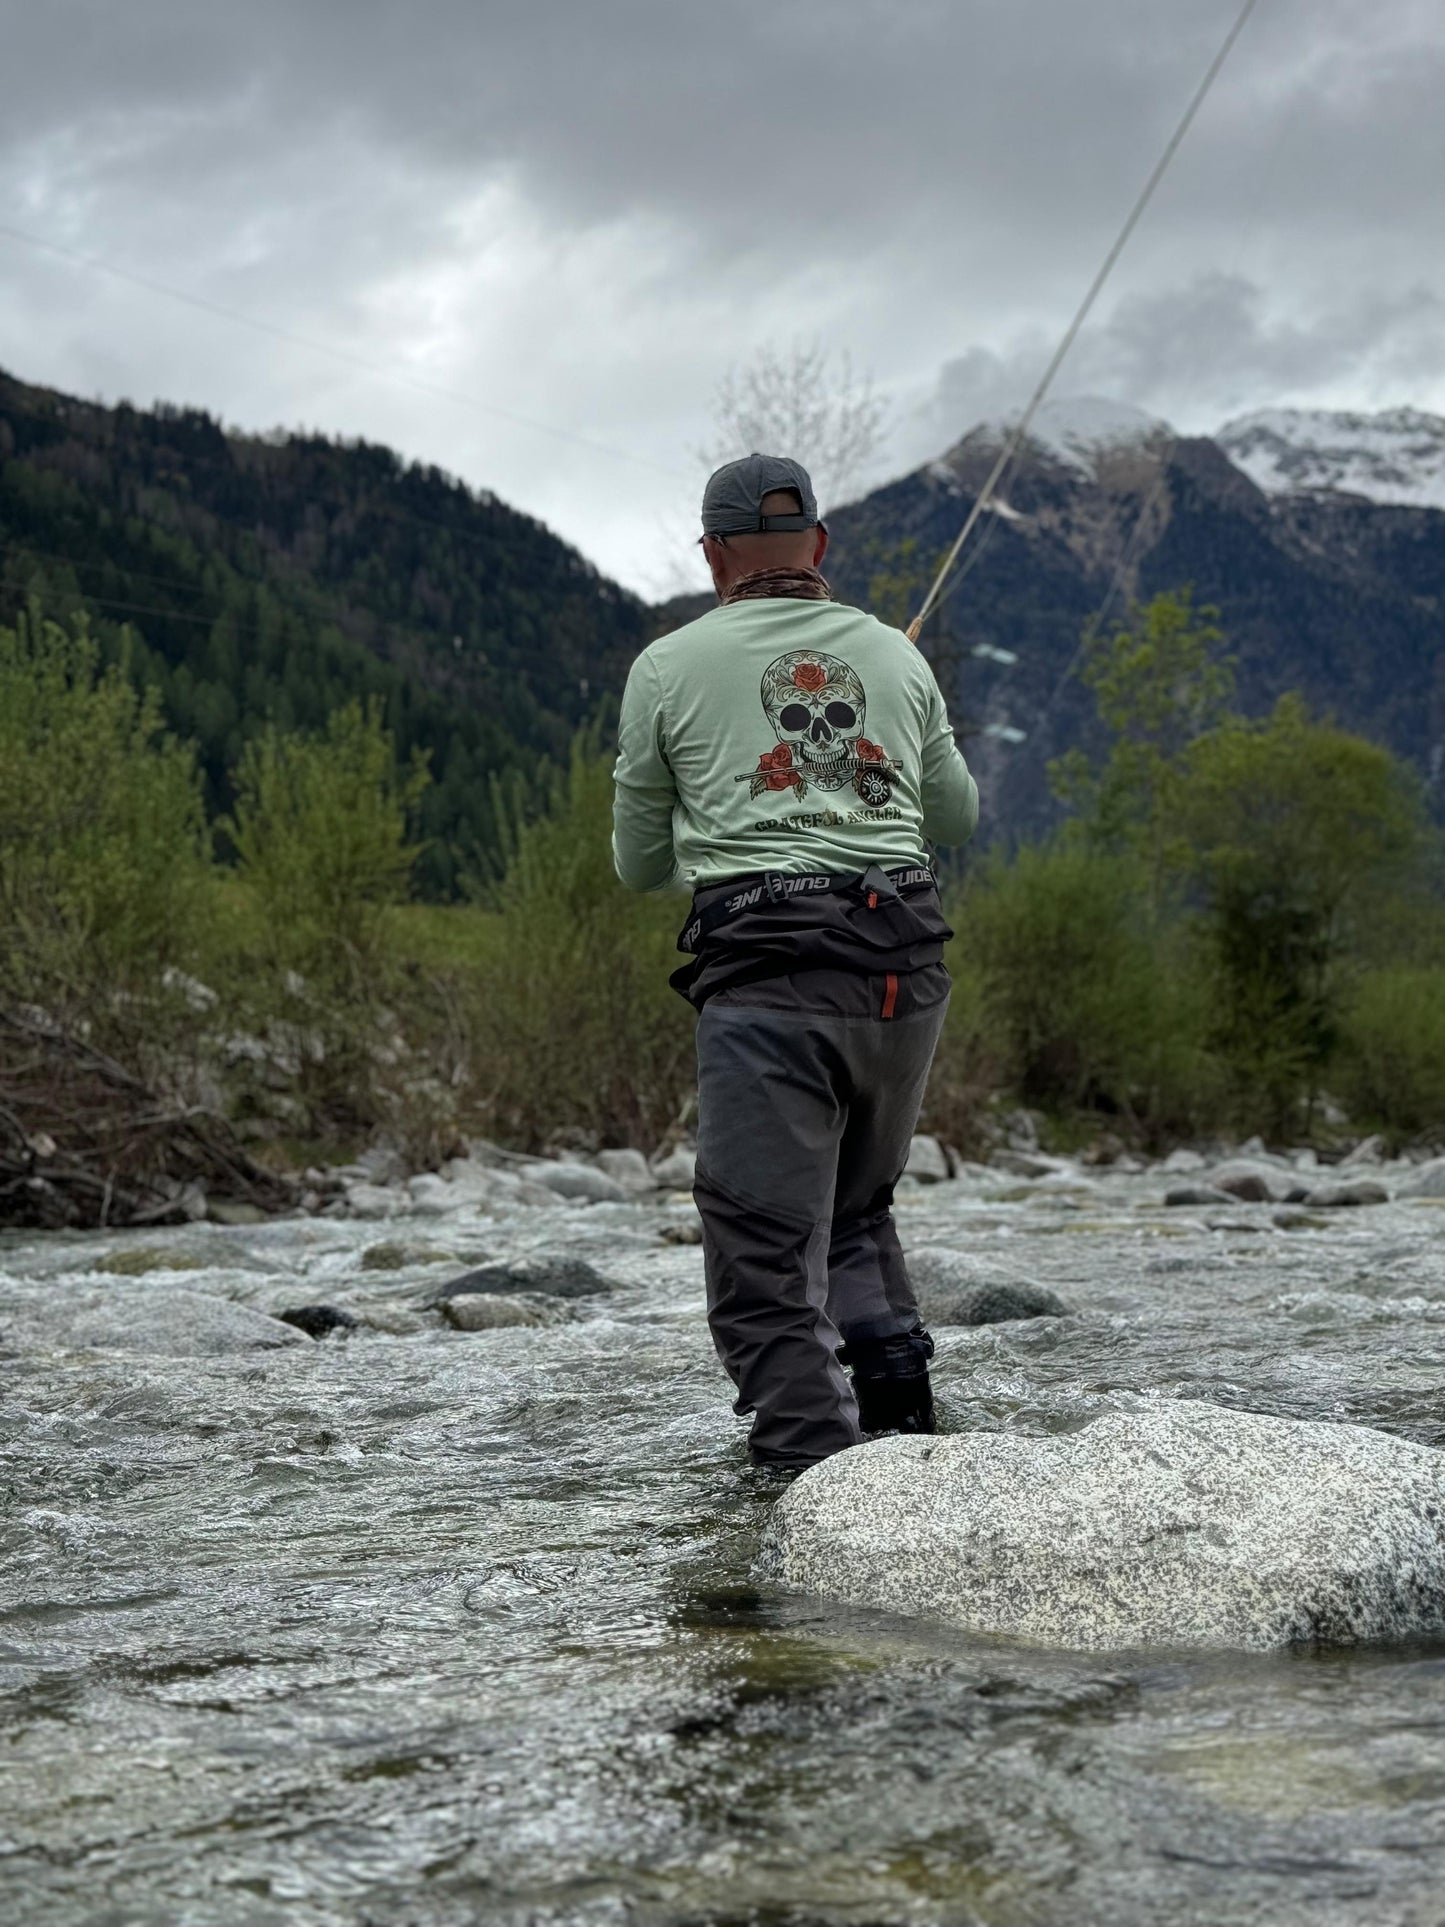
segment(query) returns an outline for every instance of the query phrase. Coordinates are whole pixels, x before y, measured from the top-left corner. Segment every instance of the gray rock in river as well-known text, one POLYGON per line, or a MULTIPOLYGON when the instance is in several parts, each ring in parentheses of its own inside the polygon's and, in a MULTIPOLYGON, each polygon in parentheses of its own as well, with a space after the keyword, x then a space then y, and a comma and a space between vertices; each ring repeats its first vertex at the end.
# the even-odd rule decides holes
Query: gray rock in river
POLYGON ((1438 1157, 1414 1168, 1413 1173, 1398 1187, 1397 1195, 1402 1198, 1445 1199, 1445 1157, 1438 1157))
POLYGON ((969 1255, 943 1246, 920 1247, 906 1255, 907 1270, 925 1323, 934 1327, 969 1326, 1070 1314, 1070 1307, 1048 1289, 1026 1282, 1001 1281, 992 1277, 969 1255))
POLYGON ((1296 1182, 1296 1174, 1292 1165, 1255 1158, 1234 1158, 1217 1164, 1205 1174, 1201 1182, 1232 1195, 1236 1200, 1252 1202, 1278 1201, 1289 1187, 1296 1182))
POLYGON ((582 1203, 623 1202, 628 1195, 622 1185, 604 1171, 590 1165, 568 1162, 540 1163, 526 1168, 525 1176, 565 1200, 582 1203))
POLYGON ((273 1315, 282 1322, 300 1331, 310 1338, 318 1340, 333 1332, 354 1330, 358 1322, 354 1315, 342 1308, 329 1304, 320 1303, 286 1308, 273 1315))
POLYGON ((305 1344, 303 1333, 281 1320, 225 1298, 175 1287, 146 1285, 64 1297, 56 1306, 49 1341, 69 1347, 93 1347, 124 1353, 139 1353, 183 1358, 219 1356, 305 1344))
POLYGON ((1313 1208, 1343 1208, 1381 1205, 1389 1202, 1389 1192, 1381 1183, 1369 1179, 1358 1179, 1311 1190, 1299 1201, 1313 1208))
POLYGON ((642 1153, 632 1148, 603 1149, 596 1156, 595 1162, 598 1169, 630 1194, 642 1195, 657 1189, 657 1182, 642 1153))
POLYGON ((463 1294, 445 1301, 442 1308, 445 1317, 454 1328, 468 1332, 475 1332, 518 1327, 533 1327, 556 1322, 558 1312, 540 1299, 527 1299, 500 1294, 463 1294))
POLYGON ((1196 1184, 1172 1187, 1166 1194, 1164 1202, 1167 1207, 1196 1207, 1231 1206, 1238 1202, 1234 1196, 1211 1185, 1196 1184))
POLYGON ((904 1174, 925 1183, 946 1181, 951 1176, 947 1156, 937 1139, 933 1136, 920 1134, 912 1138, 904 1174))
POLYGON ((993 1433, 888 1439, 839 1454, 804 1474, 777 1503, 765 1543, 762 1569, 791 1588, 893 1611, 944 1616, 979 1631, 1080 1650, 1165 1645, 1265 1650, 1303 1641, 1341 1643, 1442 1633, 1445 1622, 1445 1454, 1362 1427, 1291 1421, 1182 1401, 1102 1417, 1075 1432, 1045 1437, 993 1433))
POLYGON ((654 1160, 651 1167, 653 1176, 658 1186, 667 1189, 691 1191, 694 1185, 696 1176, 696 1154, 684 1147, 678 1147, 664 1157, 654 1160))
POLYGON ((608 1293, 612 1285, 585 1260, 564 1255, 534 1253, 469 1271, 440 1286, 431 1302, 441 1304, 461 1296, 480 1294, 502 1295, 535 1294, 571 1300, 608 1293))
POLYGON ((1214 1188, 1224 1192, 1237 1201, 1248 1203, 1268 1203, 1276 1201, 1276 1188, 1257 1172, 1251 1171, 1242 1171, 1223 1175, 1215 1174, 1214 1188))

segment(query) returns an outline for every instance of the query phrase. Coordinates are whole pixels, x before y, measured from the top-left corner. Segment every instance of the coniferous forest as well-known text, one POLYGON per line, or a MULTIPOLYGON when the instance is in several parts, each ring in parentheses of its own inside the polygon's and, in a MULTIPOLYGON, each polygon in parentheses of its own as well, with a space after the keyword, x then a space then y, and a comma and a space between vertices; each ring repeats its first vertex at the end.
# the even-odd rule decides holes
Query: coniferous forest
POLYGON ((201 410, 89 405, 0 375, 0 625, 36 600, 62 622, 83 608, 105 660, 124 663, 136 684, 156 689, 169 727, 197 745, 208 811, 217 816, 232 803, 230 773, 264 727, 316 731, 348 700, 379 698, 400 756, 429 755, 431 781, 421 806, 418 886, 430 897, 455 895, 463 870, 488 866, 497 848, 498 791, 536 794, 540 765, 565 758, 574 731, 614 697, 648 631, 648 610, 535 520, 382 447, 293 433, 262 439, 231 434, 201 410))

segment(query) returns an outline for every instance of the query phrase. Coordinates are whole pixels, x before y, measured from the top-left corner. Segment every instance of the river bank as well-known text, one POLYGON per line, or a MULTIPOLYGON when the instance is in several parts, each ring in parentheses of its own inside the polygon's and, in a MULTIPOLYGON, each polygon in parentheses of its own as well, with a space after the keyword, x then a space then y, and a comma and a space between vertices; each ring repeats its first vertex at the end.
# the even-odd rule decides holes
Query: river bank
MULTIPOLYGON (((1445 1758, 1433 1706, 1444 1655, 1434 1644, 1265 1655, 1157 1651, 1070 1655, 810 1599, 759 1580, 755 1560, 774 1494, 754 1481, 704 1327, 695 1213, 681 1186, 587 1204, 512 1170, 516 1185, 346 1177, 335 1215, 124 1233, 9 1235, 0 1244, 5 1540, 3 1717, 10 1768, 0 1878, 7 1918, 80 1923, 105 1907, 128 1918, 237 1923, 450 1922, 906 1922, 1051 1927, 1077 1922, 1424 1923, 1445 1880, 1445 1758), (468 1296, 521 1306, 518 1321, 468 1329, 447 1310, 468 1296), (446 1286, 487 1267, 511 1268, 514 1289, 446 1296, 446 1286), (275 1315, 320 1304, 341 1317, 317 1340, 275 1315)), ((1373 1206, 1164 1200, 1227 1169, 971 1170, 902 1187, 898 1212, 907 1249, 959 1255, 929 1266, 946 1428, 1047 1434, 1163 1398, 1374 1426, 1426 1446, 1445 1444, 1445 1211, 1425 1165, 1371 1167, 1391 1201, 1373 1206), (960 1275, 1003 1294, 1051 1293, 1065 1314, 961 1325, 960 1275)), ((1250 1155, 1270 1190, 1341 1177, 1250 1155)))

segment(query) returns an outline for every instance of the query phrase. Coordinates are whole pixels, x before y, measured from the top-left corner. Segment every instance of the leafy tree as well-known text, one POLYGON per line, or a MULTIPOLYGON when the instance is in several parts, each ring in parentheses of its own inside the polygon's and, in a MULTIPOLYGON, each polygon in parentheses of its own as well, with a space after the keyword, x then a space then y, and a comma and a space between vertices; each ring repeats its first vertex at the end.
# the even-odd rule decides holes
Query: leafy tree
POLYGON ((1131 853, 1105 854, 1065 840, 1054 847, 1021 849, 1009 863, 995 857, 968 891, 956 915, 958 949, 968 973, 978 977, 982 1044, 993 1048, 1008 1086, 1026 1101, 1056 1110, 1096 1109, 1139 1122, 1189 1124, 1208 1084, 1200 1075, 1203 1029, 1194 985, 1149 916, 1141 864, 1131 853))
POLYGON ((1291 1125, 1301 1095, 1309 1109, 1337 1038, 1347 985, 1344 967, 1361 917, 1400 881, 1422 841, 1423 813, 1417 781, 1387 750, 1332 726, 1312 721, 1299 698, 1286 697, 1263 722, 1231 718, 1190 746, 1169 801, 1180 867, 1199 891, 1204 930, 1215 969, 1215 1035, 1241 1087, 1263 1103, 1272 1127, 1281 1134, 1291 1125))
POLYGON ((1099 717, 1114 738, 1104 766, 1095 770, 1082 750, 1073 752, 1050 767, 1056 793, 1079 813, 1086 839, 1102 849, 1132 849, 1144 859, 1154 908, 1159 908, 1169 870, 1180 854, 1172 847, 1184 757, 1193 741, 1223 720, 1233 690, 1231 669, 1221 653, 1223 638, 1215 608, 1195 609, 1188 589, 1156 596, 1108 634, 1088 642, 1082 676, 1095 695, 1099 717))
POLYGON ((668 986, 667 972, 678 964, 675 936, 686 914, 686 897, 669 893, 630 895, 615 880, 610 847, 613 758, 599 754, 595 735, 581 736, 566 768, 550 775, 548 810, 524 817, 514 794, 506 808, 505 869, 490 893, 496 948, 481 964, 473 1022, 491 1127, 510 1140, 541 1146, 567 1126, 587 1144, 658 1145, 689 1102, 694 1076, 691 1010, 668 986))
POLYGON ((206 926, 209 848, 194 753, 166 732, 155 692, 139 693, 118 666, 104 668, 83 613, 62 626, 33 605, 0 632, 0 993, 47 1005, 64 1022, 83 1020, 112 1034, 149 1021, 136 999, 154 999, 168 967, 193 967, 206 926))
POLYGON ((236 809, 224 826, 238 856, 241 879, 253 890, 268 948, 276 960, 350 996, 368 1000, 377 988, 377 973, 385 961, 388 911, 405 898, 420 846, 408 839, 408 828, 429 781, 425 758, 418 756, 402 771, 378 703, 354 701, 335 711, 319 736, 286 736, 273 728, 247 746, 238 774, 236 809))

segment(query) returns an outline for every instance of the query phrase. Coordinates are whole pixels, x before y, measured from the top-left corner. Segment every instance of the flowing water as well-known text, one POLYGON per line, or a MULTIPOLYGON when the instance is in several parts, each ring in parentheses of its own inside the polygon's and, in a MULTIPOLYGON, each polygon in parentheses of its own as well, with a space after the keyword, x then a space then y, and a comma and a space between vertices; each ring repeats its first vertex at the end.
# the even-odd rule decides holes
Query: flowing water
MULTIPOLYGON (((1437 1923, 1445 1921, 1445 1647, 1255 1656, 1163 1652, 1069 1655, 969 1637, 949 1625, 849 1610, 767 1589, 751 1573, 772 1490, 750 1472, 703 1325, 700 1252, 661 1240, 684 1206, 606 1205, 385 1225, 322 1221, 6 1241, 0 1263, 0 1916, 14 1923, 374 1923, 984 1923, 997 1927, 1090 1923, 1437 1923), (195 1359, 121 1348, 127 1315, 177 1285, 266 1309, 327 1300, 375 1322, 318 1342, 195 1359), (579 1253, 620 1284, 547 1327, 457 1333, 424 1308, 431 1289, 461 1264, 529 1249, 579 1253), (398 1270, 363 1269, 361 1253, 384 1239, 412 1244, 398 1270), (95 1331, 74 1305, 120 1308, 95 1331)), ((1331 1213, 1286 1231, 1266 1206, 1200 1219, 1158 1208, 1161 1180, 1109 1178, 1083 1193, 1040 1184, 1005 1203, 958 1184, 909 1194, 900 1211, 906 1241, 949 1244, 1061 1293, 1078 1317, 940 1333, 937 1379, 948 1428, 1053 1428, 1148 1393, 1377 1426, 1421 1442, 1445 1443, 1445 1208, 1422 1203, 1331 1213)))

